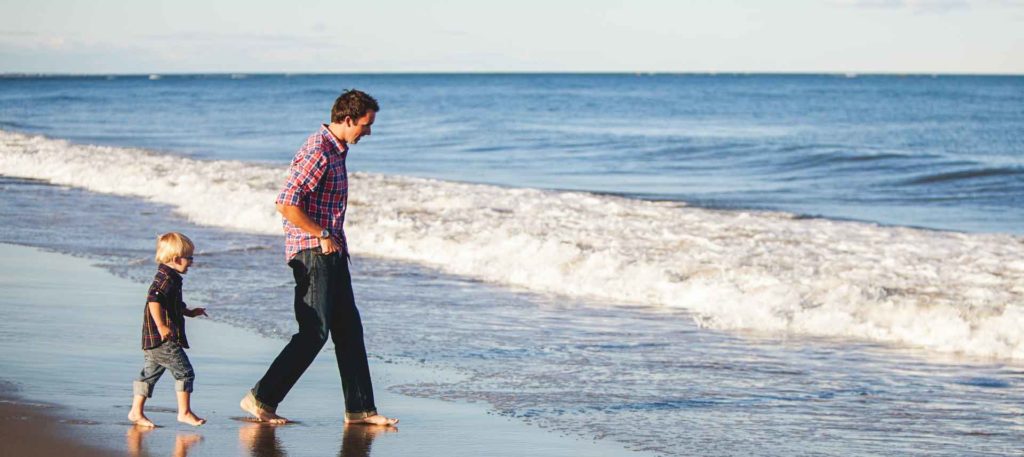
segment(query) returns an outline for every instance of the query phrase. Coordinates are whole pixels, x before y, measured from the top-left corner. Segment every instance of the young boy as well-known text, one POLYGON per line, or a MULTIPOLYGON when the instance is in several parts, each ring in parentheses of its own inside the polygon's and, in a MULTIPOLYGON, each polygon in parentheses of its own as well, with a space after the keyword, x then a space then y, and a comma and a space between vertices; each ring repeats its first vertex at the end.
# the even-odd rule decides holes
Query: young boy
POLYGON ((159 267, 149 291, 143 321, 142 343, 145 359, 144 368, 133 384, 133 403, 128 418, 137 425, 147 427, 156 426, 145 415, 143 410, 146 400, 152 396, 153 387, 165 370, 169 369, 176 380, 175 388, 178 406, 178 421, 195 426, 203 425, 206 421, 193 413, 190 407, 190 395, 193 389, 194 372, 184 349, 189 347, 185 334, 184 317, 207 316, 204 308, 188 309, 182 298, 181 286, 182 282, 181 274, 186 274, 193 260, 194 245, 188 237, 175 231, 161 235, 158 239, 155 259, 159 267))

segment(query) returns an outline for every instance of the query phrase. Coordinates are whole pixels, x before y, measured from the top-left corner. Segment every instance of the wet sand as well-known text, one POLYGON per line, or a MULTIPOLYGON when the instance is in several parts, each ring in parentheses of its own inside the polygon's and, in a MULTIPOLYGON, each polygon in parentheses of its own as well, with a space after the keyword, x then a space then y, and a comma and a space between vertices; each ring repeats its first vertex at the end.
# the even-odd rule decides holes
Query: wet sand
MULTIPOLYGON (((1 379, 12 385, 21 401, 57 405, 49 409, 8 403, 12 417, 24 414, 26 427, 42 424, 38 434, 20 433, 25 429, 5 426, 12 421, 5 408, 1 441, 8 442, 17 435, 26 445, 25 451, 3 451, 3 455, 32 455, 28 450, 39 451, 38 455, 69 455, 64 450, 80 448, 76 443, 103 449, 106 455, 245 456, 321 456, 414 455, 418 456, 503 455, 640 455, 614 443, 561 436, 491 412, 483 405, 408 397, 395 393, 391 387, 457 376, 420 367, 370 360, 377 401, 381 413, 401 418, 398 428, 343 425, 341 391, 332 350, 321 354, 280 407, 279 413, 298 422, 277 427, 248 421, 237 405, 243 394, 261 375, 285 343, 208 319, 189 319, 187 330, 192 349, 188 350, 197 374, 192 404, 196 413, 210 420, 205 426, 193 427, 176 422, 173 378, 166 373, 147 405, 147 415, 160 426, 150 431, 133 426, 126 418, 131 396, 131 381, 142 365, 139 330, 147 285, 120 279, 82 259, 20 246, 0 243, 0 353, 1 379)), ((189 294, 186 275, 185 295, 191 306, 205 306, 213 316, 217 313, 217 303, 205 303, 189 294)), ((201 259, 197 267, 189 275, 201 274, 201 259)))
POLYGON ((52 456, 75 457, 93 457, 110 455, 110 451, 91 447, 66 439, 71 427, 56 415, 55 406, 26 402, 14 397, 12 393, 0 386, 0 455, 14 457, 52 456))

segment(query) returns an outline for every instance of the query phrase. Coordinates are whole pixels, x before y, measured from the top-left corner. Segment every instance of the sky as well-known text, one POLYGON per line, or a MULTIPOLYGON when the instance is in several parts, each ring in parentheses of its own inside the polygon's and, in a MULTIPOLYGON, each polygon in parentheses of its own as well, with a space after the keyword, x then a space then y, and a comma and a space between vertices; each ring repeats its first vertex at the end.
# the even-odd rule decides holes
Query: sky
POLYGON ((799 72, 1024 74, 1024 0, 523 0, 513 1, 311 0, 269 1, 257 0, 0 0, 0 73, 122 74, 127 73, 489 72, 799 72))

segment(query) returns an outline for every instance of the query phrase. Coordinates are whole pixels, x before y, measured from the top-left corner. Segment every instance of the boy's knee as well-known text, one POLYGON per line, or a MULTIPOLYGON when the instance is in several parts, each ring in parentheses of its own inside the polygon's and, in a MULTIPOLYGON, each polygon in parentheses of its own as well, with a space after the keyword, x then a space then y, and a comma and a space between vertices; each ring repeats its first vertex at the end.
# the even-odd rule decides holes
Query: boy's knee
POLYGON ((184 369, 174 373, 176 381, 186 381, 190 382, 195 380, 195 374, 191 366, 188 366, 184 369))

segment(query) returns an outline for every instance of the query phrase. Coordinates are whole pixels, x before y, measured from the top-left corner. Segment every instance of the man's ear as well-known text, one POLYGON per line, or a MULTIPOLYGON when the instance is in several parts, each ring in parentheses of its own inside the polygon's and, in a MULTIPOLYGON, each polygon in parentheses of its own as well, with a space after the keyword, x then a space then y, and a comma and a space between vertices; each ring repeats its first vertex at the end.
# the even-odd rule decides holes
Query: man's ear
POLYGON ((354 119, 351 118, 351 116, 345 116, 341 123, 347 126, 351 126, 355 123, 354 119))

